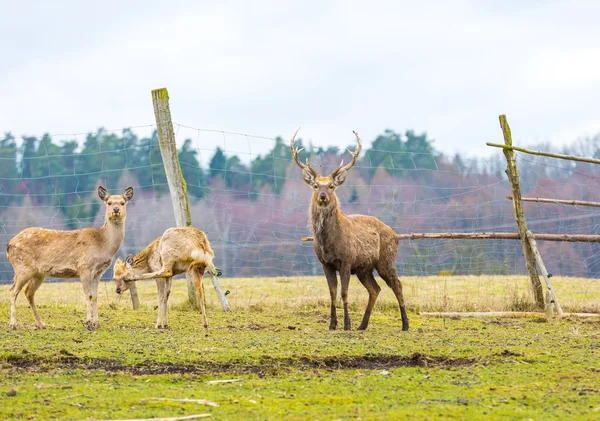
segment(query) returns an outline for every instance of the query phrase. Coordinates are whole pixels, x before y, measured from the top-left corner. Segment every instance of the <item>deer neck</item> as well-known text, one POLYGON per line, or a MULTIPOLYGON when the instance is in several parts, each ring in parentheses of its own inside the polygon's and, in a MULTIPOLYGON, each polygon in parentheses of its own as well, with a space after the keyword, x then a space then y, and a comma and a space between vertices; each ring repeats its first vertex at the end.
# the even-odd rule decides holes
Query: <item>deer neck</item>
POLYGON ((323 243, 334 238, 336 233, 339 232, 343 215, 336 203, 334 203, 330 206, 324 207, 316 204, 312 204, 310 210, 310 220, 312 232, 318 240, 323 243))
POLYGON ((147 273, 152 271, 149 260, 150 254, 152 247, 156 241, 141 251, 134 257, 132 266, 131 267, 131 272, 136 275, 147 273))
POLYGON ((104 224, 100 229, 102 233, 103 239, 105 241, 106 247, 107 252, 112 255, 116 254, 119 249, 120 248, 124 238, 125 224, 125 220, 106 220, 104 224))

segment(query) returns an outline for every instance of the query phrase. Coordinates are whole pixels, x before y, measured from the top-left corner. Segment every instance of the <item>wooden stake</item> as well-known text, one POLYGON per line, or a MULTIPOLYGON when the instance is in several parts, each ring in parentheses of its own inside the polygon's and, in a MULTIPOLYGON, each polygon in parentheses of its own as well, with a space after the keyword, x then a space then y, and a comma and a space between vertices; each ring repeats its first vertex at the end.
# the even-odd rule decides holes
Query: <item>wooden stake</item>
POLYGON ((535 258, 538 268, 542 275, 545 281, 547 288, 548 292, 548 296, 546 302, 546 306, 550 306, 551 309, 553 304, 557 312, 558 316, 562 316, 563 312, 558 300, 549 275, 542 258, 537 246, 537 244, 531 231, 529 229, 526 234, 535 258))
MULTIPOLYGON (((568 205, 581 206, 600 207, 600 202, 583 201, 575 200, 566 200, 546 198, 521 198, 522 201, 529 202, 549 203, 556 204, 563 204, 568 205)), ((509 200, 514 199, 510 196, 505 197, 509 200)))
MULTIPOLYGON (((527 225, 522 206, 518 172, 512 146, 512 137, 510 128, 505 115, 500 115, 499 120, 505 143, 508 148, 503 149, 504 154, 507 161, 507 174, 510 182, 512 193, 515 218, 519 231, 521 240, 526 239, 527 225)), ((544 307, 544 298, 542 285, 537 270, 534 256, 528 241, 521 241, 527 268, 528 270, 536 304, 540 309, 544 307)))
MULTIPOLYGON (((508 311, 504 312, 420 312, 419 315, 425 317, 448 318, 485 318, 489 317, 500 318, 521 318, 536 317, 545 318, 545 313, 539 312, 517 312, 508 311)), ((594 313, 563 313, 562 318, 574 317, 583 318, 600 318, 600 314, 594 313)))
MULTIPOLYGON (((180 227, 191 226, 192 222, 185 179, 182 174, 178 156, 170 109, 168 92, 166 88, 152 90, 152 96, 159 140, 159 144, 164 165, 171 197, 174 211, 176 225, 180 227)), ((187 274, 188 299, 194 308, 199 308, 198 299, 191 275, 187 274)), ((213 281, 213 285, 221 302, 228 305, 222 307, 227 311, 230 311, 226 298, 218 284, 213 281)))
POLYGON ((488 142, 487 141, 486 145, 491 147, 502 148, 506 151, 507 150, 516 151, 534 155, 556 158, 573 161, 583 162, 596 164, 600 164, 600 160, 591 158, 581 157, 561 154, 530 150, 525 148, 514 146, 507 144, 499 144, 488 142))

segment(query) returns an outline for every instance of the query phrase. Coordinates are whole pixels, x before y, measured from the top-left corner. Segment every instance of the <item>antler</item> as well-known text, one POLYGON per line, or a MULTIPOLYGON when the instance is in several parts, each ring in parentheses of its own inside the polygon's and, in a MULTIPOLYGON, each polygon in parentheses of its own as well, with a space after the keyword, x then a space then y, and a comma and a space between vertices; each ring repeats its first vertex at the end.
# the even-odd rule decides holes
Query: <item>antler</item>
POLYGON ((290 147, 292 154, 292 156, 299 167, 303 169, 308 169, 316 178, 319 174, 311 167, 309 163, 308 158, 306 160, 306 164, 304 164, 299 160, 298 156, 299 152, 303 150, 305 148, 302 148, 298 149, 294 144, 295 138, 300 128, 298 128, 292 137, 290 143, 290 147))
POLYGON ((332 172, 331 176, 335 176, 334 175, 341 171, 346 171, 353 167, 361 151, 362 147, 361 139, 360 138, 358 134, 358 133, 353 130, 353 132, 357 140, 358 145, 357 149, 353 152, 351 152, 348 148, 348 152, 352 154, 352 160, 345 166, 343 166, 343 158, 339 166, 332 172))

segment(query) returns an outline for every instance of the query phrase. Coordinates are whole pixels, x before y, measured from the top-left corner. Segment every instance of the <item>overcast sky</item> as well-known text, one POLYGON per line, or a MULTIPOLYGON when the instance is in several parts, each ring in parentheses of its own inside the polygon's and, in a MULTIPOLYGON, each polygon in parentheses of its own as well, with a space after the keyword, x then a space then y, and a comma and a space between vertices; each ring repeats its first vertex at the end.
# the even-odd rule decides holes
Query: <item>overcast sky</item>
MULTIPOLYGON (((438 148, 448 154, 458 151, 473 155, 489 154, 485 141, 502 141, 497 116, 506 112, 517 144, 551 142, 557 145, 600 132, 600 1, 488 1, 484 0, 460 1, 260 1, 56 1, 0 0, 3 21, 0 27, 0 131, 23 135, 90 132, 101 126, 111 129, 155 124, 150 91, 161 86, 169 88, 173 121, 187 126, 244 133, 259 136, 288 138, 298 126, 302 126, 301 136, 317 145, 351 145, 353 128, 368 143, 385 129, 426 131, 438 148)), ((272 141, 191 130, 177 126, 179 140, 189 136, 207 154, 219 144, 235 152, 256 154, 269 150, 272 141)), ((74 136, 56 136, 61 140, 74 136)))

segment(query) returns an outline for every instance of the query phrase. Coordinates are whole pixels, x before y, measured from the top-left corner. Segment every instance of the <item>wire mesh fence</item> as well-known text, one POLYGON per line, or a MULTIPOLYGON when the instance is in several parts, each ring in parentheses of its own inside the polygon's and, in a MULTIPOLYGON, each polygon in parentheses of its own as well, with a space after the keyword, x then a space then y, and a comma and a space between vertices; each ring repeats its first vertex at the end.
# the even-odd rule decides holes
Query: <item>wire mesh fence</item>
MULTIPOLYGON (((216 263, 227 277, 318 275, 323 272, 310 243, 301 243, 300 238, 309 234, 308 212, 312 191, 303 181, 300 170, 292 160, 287 139, 196 128, 175 123, 182 172, 186 180, 194 225, 207 233, 216 253, 216 263)), ((114 193, 132 185, 136 194, 129 206, 125 240, 119 255, 135 254, 175 222, 156 134, 152 125, 141 127, 149 134, 140 137, 137 130, 100 130, 92 134, 13 138, 7 134, 0 144, 0 244, 4 246, 17 232, 29 226, 71 229, 102 225, 101 203, 96 195, 96 186, 101 183, 114 193)), ((491 152, 488 158, 444 155, 434 150, 423 136, 408 132, 403 136, 387 131, 372 143, 367 138, 361 157, 337 192, 343 212, 375 215, 400 233, 421 232, 516 231, 509 187, 501 155, 491 152)), ((525 266, 520 245, 512 240, 409 240, 401 241, 397 261, 399 273, 406 276, 482 274, 498 275, 525 274, 525 266)), ((565 163, 517 154, 523 195, 597 201, 599 169, 590 164, 565 163)), ((524 203, 528 224, 535 233, 599 234, 600 215, 597 209, 556 204, 524 203)), ((539 247, 550 271, 560 276, 597 277, 600 273, 599 246, 594 243, 543 242, 539 247)), ((305 144, 301 159, 308 159, 320 173, 330 173, 349 154, 334 147, 305 144)), ((12 269, 3 252, 0 256, 0 282, 11 282, 12 269)), ((348 136, 348 146, 353 149, 353 136, 348 136)))

